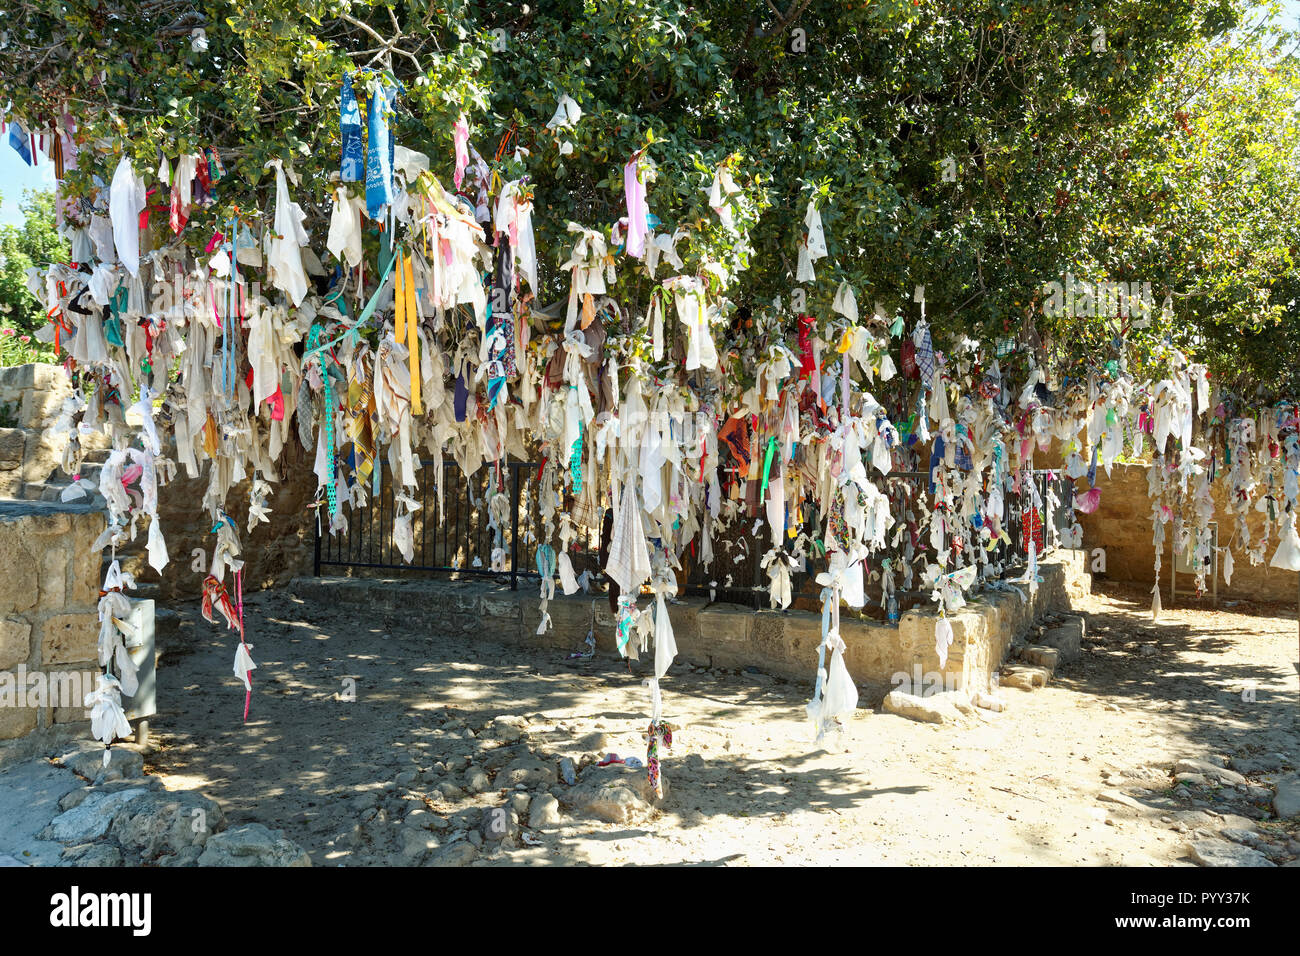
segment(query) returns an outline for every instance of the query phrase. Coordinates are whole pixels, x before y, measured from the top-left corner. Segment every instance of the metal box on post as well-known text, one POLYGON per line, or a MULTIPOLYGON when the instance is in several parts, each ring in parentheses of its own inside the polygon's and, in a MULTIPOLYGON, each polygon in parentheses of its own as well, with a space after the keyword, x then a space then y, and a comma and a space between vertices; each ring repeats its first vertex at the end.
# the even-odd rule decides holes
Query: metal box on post
POLYGON ((137 721, 137 744, 146 745, 148 738, 149 718, 156 713, 155 601, 151 599, 136 599, 131 601, 131 611, 124 630, 125 645, 137 668, 138 686, 136 694, 130 698, 123 694, 123 706, 128 720, 137 721))

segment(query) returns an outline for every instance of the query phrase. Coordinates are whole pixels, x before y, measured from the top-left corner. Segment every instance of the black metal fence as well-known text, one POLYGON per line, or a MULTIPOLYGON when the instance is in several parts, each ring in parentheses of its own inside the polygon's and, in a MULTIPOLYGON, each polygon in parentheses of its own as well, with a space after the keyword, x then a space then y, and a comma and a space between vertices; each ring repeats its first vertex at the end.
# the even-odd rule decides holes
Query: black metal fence
MULTIPOLYGON (((496 578, 516 589, 520 578, 538 579, 537 552, 543 541, 543 524, 539 501, 539 465, 533 461, 487 464, 467 478, 455 462, 425 466, 419 469, 418 507, 412 519, 412 561, 406 563, 394 538, 396 514, 392 485, 386 479, 365 507, 348 509, 346 530, 334 535, 322 534, 320 522, 316 526, 314 574, 333 568, 418 574, 445 573, 496 578), (506 495, 506 519, 493 528, 488 503, 495 494, 506 495), (493 551, 503 559, 493 568, 493 551), (441 514, 438 502, 438 487, 442 490, 441 514)), ((763 535, 753 535, 754 518, 741 516, 713 538, 713 561, 700 563, 694 543, 683 556, 683 583, 686 594, 711 595, 714 600, 757 607, 766 606, 768 577, 760 562, 767 549, 763 535)), ((1044 470, 1033 473, 1042 505, 1038 513, 1043 553, 1055 546, 1060 530, 1070 525, 1074 483, 1056 471, 1044 470), (1049 488, 1055 491, 1058 503, 1049 515, 1049 488)), ((1017 495, 1008 495, 1003 525, 1013 544, 998 546, 991 558, 1013 568, 1026 556, 1025 518, 1033 501, 1027 487, 1017 495)), ((891 498, 891 513, 897 518, 911 509, 918 517, 929 497, 929 475, 925 472, 896 472, 886 476, 882 490, 891 498)), ((587 571, 594 582, 603 581, 599 557, 601 527, 580 527, 568 551, 577 575, 587 571)), ((796 596, 812 588, 810 580, 825 567, 825 559, 809 557, 806 569, 795 574, 791 589, 796 596)), ((812 540, 819 537, 814 508, 801 508, 793 518, 812 540)), ((887 557, 903 558, 901 546, 873 554, 873 566, 887 557)), ((916 552, 928 552, 928 536, 923 535, 916 552)))

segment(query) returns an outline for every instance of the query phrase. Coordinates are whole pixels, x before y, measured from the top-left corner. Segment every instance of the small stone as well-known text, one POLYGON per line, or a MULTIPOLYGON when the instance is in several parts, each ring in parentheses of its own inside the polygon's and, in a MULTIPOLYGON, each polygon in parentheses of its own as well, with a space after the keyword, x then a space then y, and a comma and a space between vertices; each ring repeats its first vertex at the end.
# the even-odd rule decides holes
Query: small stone
POLYGON ((558 824, 560 820, 559 802, 554 796, 548 793, 538 794, 531 802, 529 816, 529 827, 536 828, 558 824))
POLYGON ((431 856, 427 865, 438 867, 463 866, 467 865, 477 857, 477 847, 464 840, 461 840, 443 848, 431 856))
POLYGON ((78 806, 89 796, 96 791, 91 787, 85 787, 66 793, 59 803, 60 810, 65 812, 73 809, 78 806))
POLYGON ((469 793, 473 794, 480 793, 488 789, 491 784, 485 772, 481 769, 477 767, 472 767, 464 774, 464 789, 469 793))
POLYGON ((63 851, 62 858, 65 863, 80 867, 120 867, 123 862, 122 852, 112 844, 102 843, 91 843, 67 848, 63 851))
POLYGON ((398 788, 407 788, 414 784, 417 776, 417 772, 413 770, 399 772, 394 779, 394 786, 398 788))
POLYGON ((523 817, 527 812, 532 798, 525 792, 517 792, 510 797, 510 806, 517 816, 523 817))
POLYGON ((498 716, 490 723, 487 728, 495 739, 508 743, 517 741, 524 735, 526 724, 525 718, 514 716, 498 716))
POLYGON ((64 754, 57 761, 86 779, 102 782, 110 780, 133 779, 143 777, 143 756, 138 752, 119 745, 109 749, 109 766, 105 767, 103 761, 105 751, 103 747, 88 741, 77 749, 64 754))
POLYGON ((402 839, 401 855, 405 860, 413 862, 423 859, 427 854, 439 847, 439 839, 431 833, 417 828, 408 828, 403 832, 402 839))
POLYGON ((471 838, 478 834, 485 842, 498 842, 510 840, 517 834, 519 817, 511 807, 489 807, 484 810, 477 830, 471 832, 471 838))
POLYGON ((923 696, 908 694, 899 689, 894 689, 884 699, 882 705, 883 711, 922 722, 940 724, 959 722, 963 713, 971 707, 969 699, 962 691, 953 691, 923 696))
POLYGON ((418 807, 411 810, 403 820, 403 825, 407 826, 423 828, 427 829, 429 825, 430 813, 422 807, 418 807))
POLYGON ((545 763, 532 754, 526 754, 511 762, 499 771, 495 780, 495 787, 505 789, 512 788, 516 785, 522 783, 528 786, 547 786, 556 784, 557 775, 555 766, 545 763))
POLYGON ((1026 691, 1030 691, 1037 687, 1045 687, 1051 674, 1044 668, 1033 666, 1013 667, 1005 669, 999 680, 999 687, 1011 687, 1026 691))

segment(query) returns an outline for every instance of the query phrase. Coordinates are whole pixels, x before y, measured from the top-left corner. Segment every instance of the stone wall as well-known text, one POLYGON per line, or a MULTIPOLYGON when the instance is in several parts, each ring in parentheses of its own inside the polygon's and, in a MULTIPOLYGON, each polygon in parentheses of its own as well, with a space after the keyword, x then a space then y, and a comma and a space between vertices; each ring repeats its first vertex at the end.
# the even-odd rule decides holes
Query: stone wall
POLYGON ((0 502, 0 654, 0 759, 47 746, 56 740, 89 734, 89 723, 79 697, 95 687, 83 686, 87 675, 98 673, 97 655, 100 560, 89 548, 105 526, 103 514, 87 506, 13 501, 0 502), (39 675, 46 691, 42 698, 26 680, 19 695, 19 677, 39 675), (61 692, 51 697, 50 687, 58 686, 61 692))
MULTIPOLYGON (((1150 500, 1147 491, 1147 466, 1143 464, 1113 465, 1110 477, 1100 468, 1098 472, 1098 486, 1102 489, 1099 509, 1093 515, 1079 515, 1084 534, 1084 549, 1090 553, 1099 548, 1104 550, 1106 577, 1150 585, 1154 582, 1154 550, 1150 500)), ((1267 566, 1277 542, 1275 535, 1267 551, 1265 563, 1253 567, 1243 551, 1234 551, 1234 570, 1230 587, 1223 583, 1221 554, 1218 588, 1220 598, 1295 603, 1300 595, 1300 575, 1267 566)), ((1227 481, 1220 479, 1213 484, 1220 546, 1226 545, 1232 534, 1235 517, 1225 510, 1225 500, 1230 491, 1227 481)), ((1170 569, 1173 565, 1171 534, 1167 528, 1161 574, 1162 599, 1168 601, 1170 569)), ((1263 516, 1252 512, 1248 519, 1253 537, 1262 533, 1263 516)), ((1192 576, 1181 573, 1178 577, 1179 592, 1191 592, 1195 583, 1192 576)))
MULTIPOLYGON (((283 453, 280 462, 280 482, 272 484, 269 523, 258 523, 250 534, 247 524, 250 484, 245 480, 230 490, 225 509, 237 525, 245 563, 244 588, 250 590, 286 584, 296 576, 312 573, 315 511, 311 508, 318 480, 295 438, 283 453)), ((216 538, 202 500, 209 481, 206 467, 197 479, 187 479, 181 469, 176 479, 159 490, 159 514, 171 561, 159 575, 146 561, 143 531, 134 547, 123 558, 123 567, 133 573, 145 592, 161 598, 198 598, 216 538), (195 549, 202 549, 202 570, 194 570, 195 549)))
MULTIPOLYGON (((62 367, 43 363, 0 368, 0 422, 14 422, 13 427, 0 427, 0 499, 58 500, 59 493, 72 479, 60 469, 67 435, 51 433, 65 398, 71 394, 71 383, 62 367)), ((317 481, 295 439, 281 456, 281 482, 274 484, 269 523, 259 523, 251 534, 246 528, 249 483, 238 484, 229 495, 226 508, 239 527, 246 567, 245 588, 253 589, 286 583, 294 577, 311 571, 314 513, 310 509, 317 481)), ((145 561, 146 524, 141 521, 139 537, 119 553, 124 569, 134 574, 144 593, 166 598, 197 597, 215 541, 210 521, 201 504, 208 482, 207 469, 196 479, 181 477, 160 489, 159 509, 171 561, 160 576, 145 561), (195 548, 204 550, 204 571, 192 570, 195 548)), ((109 446, 108 436, 103 432, 82 436, 82 448, 88 453, 83 473, 98 482, 98 466, 109 446)), ((176 458, 170 448, 163 453, 176 458)))
MULTIPOLYGON (((895 674, 943 673, 945 686, 973 691, 990 691, 990 675, 1001 665, 1014 638, 1025 633, 1035 617, 1071 606, 1069 601, 1091 589, 1082 552, 1056 552, 1039 567, 1043 581, 1032 601, 1004 591, 979 596, 951 618, 955 638, 945 667, 940 668, 934 642, 936 614, 931 608, 907 611, 897 626, 856 619, 842 612, 840 633, 846 643, 846 664, 855 681, 877 700, 892 688, 895 674)), ((536 583, 521 583, 519 590, 479 580, 467 581, 326 577, 297 579, 292 586, 295 595, 315 605, 334 605, 383 618, 390 612, 414 616, 448 632, 481 635, 495 642, 577 651, 594 622, 598 653, 615 656, 614 621, 605 595, 558 595, 548 606, 554 628, 542 636, 536 633, 540 618, 536 583)), ((688 597, 668 606, 681 663, 714 667, 753 667, 790 680, 813 680, 822 616, 807 611, 760 611, 688 597)))
MULTIPOLYGON (((44 486, 60 468, 67 435, 53 435, 51 429, 61 410, 64 399, 71 395, 71 382, 61 366, 46 364, 0 367, 0 498, 22 498, 28 486, 44 486)), ((83 443, 88 449, 108 446, 107 438, 97 441, 93 436, 83 443)), ((39 498, 39 493, 27 496, 39 498)))

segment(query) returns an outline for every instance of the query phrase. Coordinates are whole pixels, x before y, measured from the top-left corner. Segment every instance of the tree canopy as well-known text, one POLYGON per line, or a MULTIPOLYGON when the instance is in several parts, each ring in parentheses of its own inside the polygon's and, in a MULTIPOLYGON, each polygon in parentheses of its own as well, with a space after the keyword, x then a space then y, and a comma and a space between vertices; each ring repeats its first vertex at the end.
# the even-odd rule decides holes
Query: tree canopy
MULTIPOLYGON (((48 191, 29 191, 19 204, 24 216, 23 224, 0 226, 0 327, 28 335, 46 323, 45 309, 26 288, 27 269, 67 260, 69 246, 58 234, 55 227, 54 194, 48 191)), ((38 342, 23 352, 37 353, 41 348, 38 342)), ((0 195, 0 204, 9 200, 0 195)))
MULTIPOLYGON (((14 115, 39 128, 70 112, 90 150, 68 180, 73 194, 107 181, 122 149, 149 183, 161 157, 214 146, 228 170, 213 207, 197 211, 184 239, 199 248, 231 214, 269 217, 275 187, 266 162, 280 158, 300 176, 300 201, 319 235, 328 215, 329 177, 339 166, 339 89, 346 71, 384 70, 398 81, 395 141, 430 155, 435 173, 449 180, 456 118, 468 117, 472 141, 504 182, 526 174, 533 189, 543 285, 558 298, 566 294, 567 222, 602 230, 623 214, 622 167, 643 146, 656 167, 648 208, 667 227, 693 225, 687 269, 706 258, 731 265, 729 299, 744 307, 791 302, 805 206, 814 199, 822 211, 829 253, 805 289, 807 311, 821 318, 842 280, 889 312, 906 307, 922 284, 932 324, 956 334, 1021 337, 1090 362, 1112 357, 1110 322, 1043 314, 1043 285, 1066 277, 1148 283, 1157 306, 1170 295, 1174 311, 1133 336, 1200 345, 1217 371, 1234 370, 1243 388, 1277 380, 1278 345, 1295 337, 1295 101, 1300 92, 1295 65, 1272 30, 1249 30, 1240 0, 1125 0, 1117 3, 963 0, 819 0, 494 3, 440 0, 248 0, 243 2, 19 0, 0 43, 0 88, 14 115), (708 189, 716 167, 731 162, 749 228, 733 236, 709 212, 708 189), (547 128, 565 95, 583 111, 573 128, 547 128)), ((630 270, 620 275, 613 296, 642 310, 649 290, 630 270)))

